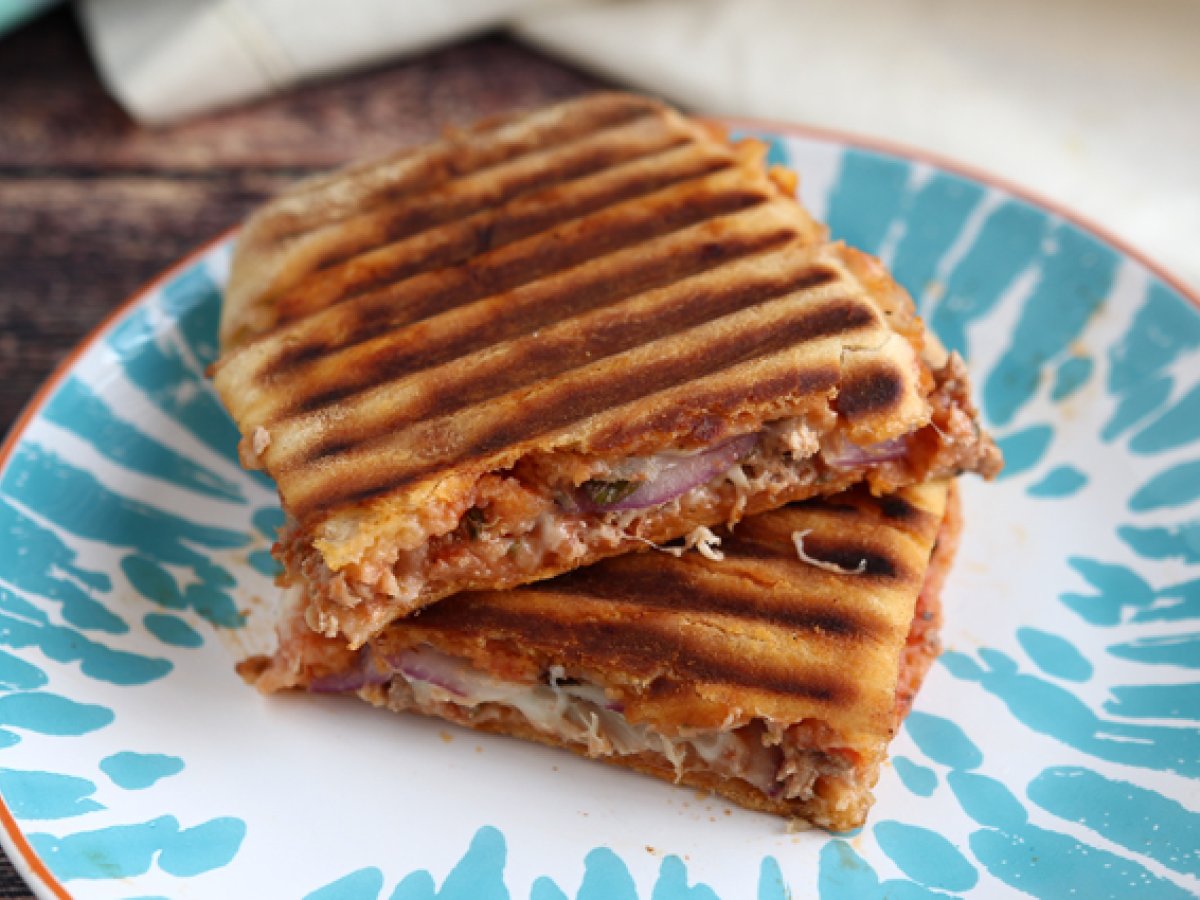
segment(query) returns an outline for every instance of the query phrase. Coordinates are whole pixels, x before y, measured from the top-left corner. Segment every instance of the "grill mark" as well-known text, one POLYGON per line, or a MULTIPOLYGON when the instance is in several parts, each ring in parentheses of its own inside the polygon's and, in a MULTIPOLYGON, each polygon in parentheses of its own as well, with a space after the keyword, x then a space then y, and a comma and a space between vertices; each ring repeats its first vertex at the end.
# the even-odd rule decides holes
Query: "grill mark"
MULTIPOLYGON (((655 417, 617 425, 597 433, 590 442, 593 452, 601 453, 627 446, 647 433, 690 433, 693 438, 704 443, 713 443, 730 431, 733 411, 737 406, 762 404, 786 394, 809 394, 833 389, 839 372, 833 367, 801 371, 791 371, 769 378, 755 381, 752 385, 712 390, 691 396, 686 407, 673 408, 655 417)), ((454 390, 454 396, 462 399, 444 407, 439 405, 446 393, 406 412, 406 418, 416 421, 434 418, 423 410, 444 410, 446 414, 493 398, 494 393, 483 379, 478 383, 478 393, 467 394, 454 390)), ((347 439, 327 448, 322 458, 328 458, 363 447, 362 441, 347 439)), ((285 474, 303 465, 293 463, 276 466, 276 471, 285 474)))
POLYGON ((924 517, 927 513, 917 507, 901 496, 895 495, 887 495, 877 499, 878 507, 885 518, 900 522, 914 522, 924 517))
POLYGON ((322 310, 398 282, 467 262, 473 257, 501 248, 612 206, 732 168, 733 159, 695 159, 669 173, 644 173, 615 184, 603 193, 580 192, 580 196, 557 197, 563 190, 550 187, 545 198, 530 196, 515 204, 449 223, 440 235, 429 234, 439 242, 423 248, 372 248, 372 254, 384 249, 393 256, 385 260, 359 257, 349 263, 346 276, 339 284, 337 271, 329 270, 324 277, 307 280, 290 295, 276 301, 280 327, 322 310))
POLYGON ((725 579, 690 577, 687 565, 662 565, 663 561, 654 559, 655 567, 639 566, 638 560, 621 565, 603 565, 575 571, 552 581, 528 586, 526 590, 577 595, 593 601, 676 612, 715 614, 745 621, 758 622, 784 629, 821 633, 857 642, 879 638, 883 630, 878 623, 853 615, 845 608, 831 609, 798 606, 793 598, 783 602, 771 602, 770 595, 759 586, 733 583, 725 579))
MULTIPOLYGON (((324 272, 384 245, 401 241, 442 225, 446 225, 511 202, 524 196, 532 201, 538 192, 546 192, 567 183, 628 163, 649 159, 690 143, 687 135, 664 133, 660 144, 650 147, 597 147, 573 159, 564 160, 508 180, 495 193, 460 196, 438 196, 436 192, 427 197, 420 197, 390 212, 377 226, 380 230, 371 237, 372 243, 366 246, 340 248, 321 259, 312 271, 316 273, 324 272)), ((732 165, 731 158, 719 161, 724 165, 732 165)))
POLYGON ((670 388, 694 379, 691 373, 699 371, 714 374, 752 360, 769 356, 800 343, 836 334, 874 323, 873 311, 854 300, 838 300, 814 310, 804 310, 793 318, 749 328, 694 349, 684 357, 657 360, 642 368, 615 373, 606 381, 572 386, 552 396, 542 409, 530 407, 523 416, 500 423, 490 432, 481 437, 471 449, 478 453, 489 453, 518 439, 543 434, 597 413, 670 388))
POLYGON ((721 541, 721 549, 727 559, 783 564, 795 561, 796 555, 793 546, 781 536, 772 537, 771 535, 751 536, 746 534, 744 528, 732 531, 723 528, 720 533, 721 541))
POLYGON ((899 578, 902 571, 902 565, 884 552, 854 544, 839 542, 810 535, 805 538, 805 552, 814 558, 821 559, 847 570, 855 570, 865 562, 865 568, 861 575, 890 578, 899 578))
MULTIPOLYGON (((840 502, 842 499, 841 495, 837 495, 836 499, 832 501, 826 497, 820 497, 810 498, 790 504, 779 511, 814 513, 826 516, 845 518, 851 518, 863 515, 863 511, 858 504, 850 502, 840 502)), ((853 487, 842 493, 857 492, 853 487)))
MULTIPOLYGON (((317 395, 294 398, 293 405, 276 414, 276 420, 298 412, 311 413, 371 388, 377 384, 440 365, 464 355, 607 306, 708 271, 756 253, 767 252, 794 238, 792 231, 785 229, 768 233, 689 245, 665 257, 639 258, 624 272, 614 269, 595 272, 589 280, 568 285, 564 289, 550 293, 527 306, 517 306, 501 312, 483 324, 450 337, 443 345, 401 351, 391 344, 380 349, 379 360, 363 362, 364 375, 348 372, 347 380, 317 395)), ((512 357, 514 367, 531 367, 528 381, 562 370, 553 367, 554 345, 548 341, 512 357)), ((503 378, 510 370, 492 374, 503 378)), ((426 407, 421 414, 428 415, 432 410, 426 407)), ((512 386, 519 383, 511 380, 504 382, 512 386)))
MULTIPOLYGON (((663 115, 665 106, 633 96, 620 96, 612 107, 586 110, 582 115, 574 110, 577 106, 587 106, 605 98, 584 98, 563 104, 563 108, 571 108, 574 115, 564 115, 556 123, 542 125, 536 133, 510 143, 486 138, 481 145, 472 146, 472 141, 484 136, 466 132, 448 147, 447 170, 455 177, 477 174, 499 165, 553 146, 558 146, 599 131, 623 125, 648 116, 663 115)), ((518 122, 519 117, 501 126, 518 122)))
MULTIPOLYGON (((694 380, 693 373, 716 374, 752 360, 770 356, 799 343, 838 334, 876 322, 874 311, 858 301, 842 300, 804 311, 791 318, 760 325, 721 337, 680 357, 658 359, 639 367, 632 367, 613 373, 605 380, 565 386, 540 404, 532 402, 483 433, 452 459, 429 460, 372 484, 325 483, 306 500, 296 503, 298 516, 318 507, 340 503, 358 503, 397 489, 439 469, 482 458, 516 442, 536 438, 601 412, 694 380)), ((823 387, 830 373, 819 369, 795 371, 799 389, 823 387)))
MULTIPOLYGON (((599 659, 626 673, 660 673, 669 666, 676 677, 692 682, 733 685, 788 696, 847 705, 856 695, 855 686, 826 672, 803 671, 792 665, 781 671, 761 665, 756 658, 713 653, 684 643, 675 624, 661 627, 642 618, 619 621, 557 621, 538 611, 523 612, 486 601, 461 603, 456 598, 427 608, 412 626, 420 632, 513 633, 524 643, 545 647, 566 665, 586 664, 593 668, 599 659)), ((466 601, 470 595, 459 595, 466 601)))
POLYGON ((811 395, 831 390, 835 387, 839 373, 835 366, 805 370, 791 370, 763 379, 756 379, 750 384, 719 387, 690 395, 686 403, 664 410, 653 416, 613 424, 593 435, 590 444, 593 452, 602 453, 627 447, 647 435, 689 433, 694 439, 710 444, 733 430, 739 407, 763 405, 784 396, 811 395))
POLYGON ((851 375, 841 386, 836 402, 836 410, 850 420, 872 413, 880 413, 896 405, 902 399, 904 388, 901 375, 885 362, 851 375))
POLYGON ((932 512, 912 502, 901 494, 890 494, 876 497, 863 487, 857 486, 832 497, 813 498, 785 507, 788 511, 812 513, 843 518, 863 517, 867 516, 887 520, 888 527, 901 528, 910 533, 922 533, 937 519, 932 512))
POLYGON ((444 276, 399 309, 386 295, 360 311, 340 336, 326 340, 316 340, 283 351, 260 378, 277 376, 298 366, 375 338, 383 331, 390 331, 495 294, 507 292, 597 257, 639 244, 714 218, 734 214, 767 201, 761 192, 743 188, 733 188, 718 194, 701 197, 682 197, 664 208, 661 215, 614 229, 593 228, 572 242, 543 242, 515 258, 500 262, 478 257, 462 266, 444 272, 444 276))
MULTIPOLYGON (((856 570, 865 559, 867 568, 859 575, 846 575, 852 577, 870 576, 901 580, 908 577, 904 564, 885 551, 856 542, 809 534, 804 537, 804 552, 812 558, 831 563, 849 571, 856 570)), ((761 540, 735 532, 727 536, 722 534, 722 549, 729 557, 801 565, 808 565, 797 557, 789 539, 786 544, 780 540, 761 540)))
MULTIPOLYGON (((772 278, 723 288, 701 287, 639 320, 613 313, 606 321, 590 322, 585 333, 572 330, 533 341, 505 355, 502 368, 465 368, 452 388, 428 399, 419 412, 405 411, 404 421, 442 416, 453 411, 565 373, 607 357, 636 348, 672 333, 695 327, 737 311, 834 280, 837 274, 827 269, 812 269, 786 279, 772 278)), ((455 336, 440 346, 414 348, 408 352, 385 348, 386 358, 373 365, 369 360, 352 370, 353 380, 301 404, 307 414, 385 383, 450 362, 504 340, 526 335, 584 311, 580 306, 623 300, 602 294, 597 298, 585 296, 552 296, 532 310, 517 310, 455 336)), ((739 256, 759 245, 778 245, 791 237, 787 231, 760 237, 750 242, 718 246, 720 256, 739 256)), ((370 440, 384 431, 392 431, 401 423, 388 419, 356 433, 356 441, 370 440)), ((319 443, 311 446, 304 460, 310 462, 330 455, 330 448, 319 443)), ((342 442, 335 429, 329 439, 342 442)))
MULTIPOLYGON (((710 444, 727 433, 730 422, 726 417, 733 406, 764 403, 785 393, 808 393, 831 389, 836 385, 837 370, 830 368, 788 373, 756 382, 748 388, 744 386, 694 395, 686 408, 673 410, 649 420, 641 420, 602 432, 591 441, 592 450, 599 453, 628 444, 642 433, 688 431, 697 440, 710 444)), ((515 366, 492 379, 485 376, 469 383, 466 391, 452 387, 405 409, 405 420, 415 422, 437 418, 504 395, 498 388, 503 384, 515 385, 514 390, 524 385, 527 377, 515 366), (511 378, 510 382, 501 382, 504 377, 511 378)), ((275 466, 276 471, 284 474, 363 447, 368 443, 356 431, 352 437, 339 437, 333 444, 320 443, 320 453, 275 466)), ((371 428, 371 440, 377 440, 398 430, 398 426, 371 428)), ((534 349, 527 358, 538 359, 534 349)))
MULTIPOLYGON (((663 114, 663 107, 636 97, 597 97, 571 101, 563 105, 563 110, 571 110, 557 121, 543 124, 523 139, 503 141, 487 137, 520 119, 515 117, 482 123, 460 132, 428 151, 424 163, 401 183, 370 192, 353 207, 352 214, 358 214, 401 199, 457 177, 475 175, 565 142, 582 138, 592 133, 628 124, 645 117, 663 114)), ((347 216, 324 217, 320 215, 315 219, 284 210, 280 215, 282 221, 261 236, 266 241, 284 240, 325 225, 344 220, 347 216)), ((421 152, 423 148, 415 146, 385 157, 374 163, 330 175, 326 181, 294 194, 298 200, 307 200, 337 184, 350 172, 364 178, 374 171, 421 152)), ((307 203, 306 208, 311 210, 315 204, 307 203)))

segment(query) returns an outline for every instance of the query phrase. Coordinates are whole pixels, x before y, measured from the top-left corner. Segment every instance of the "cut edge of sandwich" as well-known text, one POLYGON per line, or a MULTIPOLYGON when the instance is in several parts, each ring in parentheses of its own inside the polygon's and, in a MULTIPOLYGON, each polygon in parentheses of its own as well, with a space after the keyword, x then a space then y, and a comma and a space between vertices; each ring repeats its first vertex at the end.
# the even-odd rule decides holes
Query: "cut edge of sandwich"
POLYGON ((460 590, 512 588, 612 556, 683 538, 694 544, 705 528, 865 481, 877 493, 970 470, 991 478, 1000 468, 999 453, 979 427, 962 360, 937 351, 906 294, 875 259, 842 245, 824 243, 824 231, 792 196, 796 177, 765 162, 766 146, 751 138, 732 143, 719 130, 641 97, 605 94, 458 133, 437 144, 302 184, 255 215, 240 240, 222 323, 224 354, 213 369, 216 387, 242 430, 242 462, 267 471, 278 483, 288 523, 276 546, 285 585, 307 584, 309 628, 360 645, 392 621, 460 590), (489 177, 502 187, 535 177, 538 155, 589 164, 547 194, 515 194, 508 205, 487 207, 489 177), (545 272, 539 255, 595 240, 605 232, 652 235, 545 272), (458 195, 480 207, 461 221, 437 206, 458 195), (605 295, 607 280, 629 283, 613 297, 559 313, 582 297, 605 295), (559 208, 573 211, 547 231, 527 223, 559 208), (466 257, 442 268, 429 261, 448 247, 466 257), (619 187, 618 202, 597 210, 587 204, 619 187), (582 117, 600 130, 571 131, 582 117))
POLYGON ((916 375, 935 382, 922 411, 894 417, 894 424, 911 429, 886 439, 858 444, 847 438, 845 414, 813 408, 757 423, 756 430, 730 435, 728 421, 712 427, 718 436, 710 445, 664 448, 645 456, 612 457, 571 451, 533 452, 498 470, 458 474, 431 484, 418 509, 402 517, 364 522, 353 509, 326 523, 315 533, 290 517, 274 551, 283 564, 282 585, 307 584, 307 625, 320 634, 343 637, 355 648, 392 622, 458 591, 505 589, 550 577, 619 554, 659 549, 671 543, 705 547, 704 536, 711 528, 815 496, 835 494, 862 482, 881 495, 903 486, 974 471, 991 479, 1002 464, 994 442, 979 430, 964 362, 955 354, 941 357, 937 369, 929 361, 939 350, 931 346, 925 360, 911 359, 916 375), (371 542, 354 554, 351 546, 369 533, 371 542))
POLYGON ((354 693, 373 704, 398 712, 414 712, 484 731, 505 734, 556 747, 725 797, 742 806, 839 832, 861 826, 873 801, 872 793, 889 746, 940 648, 941 589, 957 548, 962 519, 957 487, 950 483, 935 538, 924 545, 930 550, 903 645, 899 649, 893 702, 881 718, 840 730, 818 716, 794 720, 739 714, 733 706, 724 722, 664 730, 647 721, 630 722, 612 691, 558 665, 550 665, 537 681, 503 679, 503 654, 492 654, 488 672, 425 643, 408 646, 400 654, 374 643, 355 654, 339 642, 327 642, 305 629, 301 615, 284 616, 281 634, 284 650, 273 658, 248 659, 238 670, 266 693, 297 687, 319 692, 354 693))

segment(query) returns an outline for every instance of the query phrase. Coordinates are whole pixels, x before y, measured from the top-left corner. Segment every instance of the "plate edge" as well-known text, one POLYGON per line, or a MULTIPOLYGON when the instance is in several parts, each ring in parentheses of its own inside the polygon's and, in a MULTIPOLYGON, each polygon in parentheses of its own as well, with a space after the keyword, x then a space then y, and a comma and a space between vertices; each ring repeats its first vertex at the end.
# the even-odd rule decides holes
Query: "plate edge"
POLYGON ((1200 289, 1192 287, 1129 241, 1069 206, 987 169, 962 162, 954 158, 910 144, 839 129, 752 116, 722 116, 713 117, 718 122, 742 129, 774 132, 790 136, 821 140, 924 163, 1001 190, 1031 205, 1044 208, 1064 220, 1100 238, 1123 255, 1132 259, 1200 310, 1200 289))
MULTIPOLYGON (((721 115, 712 118, 731 127, 763 131, 832 143, 924 163, 1003 191, 1031 205, 1042 208, 1095 235, 1138 264, 1200 310, 1200 291, 1195 290, 1132 244, 1064 204, 989 171, 928 150, 903 143, 842 130, 765 118, 721 115)), ((53 393, 85 353, 129 311, 238 232, 240 223, 221 231, 136 289, 82 336, 25 403, 0 444, 0 477, 25 431, 53 393)), ((72 900, 72 895, 66 890, 31 846, 4 799, 0 795, 0 844, 35 894, 54 900, 72 900)))
MULTIPOLYGON (((28 399, 0 444, 0 478, 17 445, 33 420, 80 359, 111 328, 149 295, 195 264, 239 231, 240 225, 234 225, 212 237, 145 283, 112 309, 77 342, 28 399)), ((24 830, 17 823, 4 798, 0 794, 0 844, 18 872, 35 894, 48 900, 72 900, 72 896, 59 881, 29 843, 24 830)))

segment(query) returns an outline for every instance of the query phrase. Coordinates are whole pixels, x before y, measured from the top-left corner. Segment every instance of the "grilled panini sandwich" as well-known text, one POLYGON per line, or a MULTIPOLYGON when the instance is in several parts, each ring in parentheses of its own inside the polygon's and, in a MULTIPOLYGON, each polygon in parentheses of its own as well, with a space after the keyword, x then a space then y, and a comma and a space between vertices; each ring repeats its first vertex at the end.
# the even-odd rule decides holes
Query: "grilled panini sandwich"
POLYGON ((931 360, 910 300, 873 259, 832 243, 793 197, 794 175, 765 165, 765 147, 756 141, 731 142, 712 126, 686 118, 651 100, 603 93, 449 136, 435 144, 299 185, 252 217, 238 243, 222 320, 223 355, 214 369, 215 385, 242 432, 243 460, 266 469, 278 484, 289 523, 277 549, 289 583, 304 585, 310 627, 359 646, 391 621, 457 591, 511 587, 680 536, 703 542, 710 526, 866 481, 876 493, 972 469, 991 476, 1000 464, 993 444, 977 427, 961 360, 931 360))
POLYGON ((723 538, 724 560, 633 553, 512 591, 463 593, 390 626, 357 652, 307 629, 300 606, 281 612, 280 649, 271 660, 254 660, 242 668, 266 692, 289 687, 356 693, 373 704, 435 716, 468 726, 542 742, 722 795, 745 806, 843 831, 862 825, 888 744, 936 652, 940 586, 956 546, 959 521, 954 490, 940 481, 877 498, 861 488, 827 499, 808 501, 745 520, 723 538))

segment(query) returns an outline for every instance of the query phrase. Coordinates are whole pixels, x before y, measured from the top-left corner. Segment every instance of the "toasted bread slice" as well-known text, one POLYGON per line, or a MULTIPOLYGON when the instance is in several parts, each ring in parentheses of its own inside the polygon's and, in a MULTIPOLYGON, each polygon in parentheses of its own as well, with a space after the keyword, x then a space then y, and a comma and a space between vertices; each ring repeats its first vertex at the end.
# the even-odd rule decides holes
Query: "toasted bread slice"
POLYGON ((289 687, 355 693, 380 706, 434 715, 468 726, 552 744, 671 780, 715 791, 743 805, 843 831, 863 824, 886 748, 937 650, 938 594, 957 541, 961 520, 953 487, 939 481, 876 498, 863 489, 750 517, 721 537, 720 558, 630 554, 514 591, 462 593, 386 629, 357 653, 306 628, 300 606, 281 608, 280 649, 272 659, 249 663, 244 670, 267 692, 289 687))
POLYGON ((243 433, 243 458, 274 476, 290 523, 278 549, 290 582, 306 583, 311 627, 359 645, 392 621, 456 591, 514 586, 864 480, 877 492, 966 470, 995 473, 999 455, 977 426, 960 361, 932 362, 910 300, 875 260, 833 243, 793 197, 794 177, 766 167, 759 142, 732 143, 715 129, 645 98, 603 93, 448 137, 436 144, 300 185, 256 214, 239 241, 222 322, 225 353, 215 368, 215 385, 243 433))

